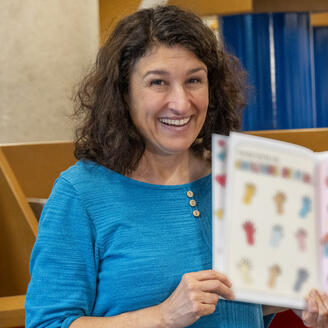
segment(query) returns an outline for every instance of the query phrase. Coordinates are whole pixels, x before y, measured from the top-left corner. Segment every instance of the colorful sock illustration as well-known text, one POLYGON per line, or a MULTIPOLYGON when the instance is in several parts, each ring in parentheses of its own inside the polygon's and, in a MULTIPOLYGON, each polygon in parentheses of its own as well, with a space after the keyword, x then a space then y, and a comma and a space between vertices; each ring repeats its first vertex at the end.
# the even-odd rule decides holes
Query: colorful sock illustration
POLYGON ((269 288, 274 288, 276 284, 277 277, 281 274, 281 270, 279 266, 277 265, 272 265, 269 269, 269 277, 268 284, 269 288))
POLYGON ((304 173, 303 176, 303 182, 308 183, 312 182, 311 181, 311 177, 310 174, 306 173, 304 173))
POLYGON ((218 140, 219 152, 217 155, 217 157, 218 159, 223 161, 225 158, 226 153, 225 146, 225 141, 223 140, 218 140))
POLYGON ((225 142, 224 140, 220 139, 218 142, 219 147, 224 147, 226 143, 225 142))
POLYGON ((260 167, 259 164, 255 163, 251 163, 251 168, 252 172, 258 173, 260 171, 260 167))
POLYGON ((306 242, 307 232, 303 228, 299 228, 295 235, 295 236, 297 240, 299 249, 301 251, 305 251, 306 249, 306 242))
POLYGON ((296 280, 294 287, 294 291, 297 292, 299 292, 301 290, 302 286, 305 282, 307 279, 309 275, 306 269, 302 268, 298 270, 296 280))
POLYGON ((250 167, 250 163, 246 161, 241 161, 240 169, 241 168, 243 170, 248 170, 250 167))
POLYGON ((321 242, 322 246, 323 244, 324 250, 324 256, 327 257, 328 257, 328 233, 326 233, 322 239, 321 242))
POLYGON ((301 180, 302 175, 300 171, 299 170, 295 170, 297 171, 294 171, 294 178, 299 180, 300 178, 301 180))
POLYGON ((271 245, 276 248, 278 247, 281 240, 283 236, 283 229, 280 225, 276 225, 272 228, 271 241, 271 245))
POLYGON ((275 203, 277 212, 280 216, 281 215, 284 213, 284 204, 287 198, 284 192, 279 191, 274 195, 273 199, 275 203))
POLYGON ((287 168, 283 168, 282 171, 282 176, 285 178, 289 178, 291 175, 291 169, 287 168))
POLYGON ((241 259, 238 265, 239 268, 241 273, 242 278, 244 283, 249 284, 253 283, 252 282, 251 276, 250 274, 251 268, 251 264, 249 260, 245 258, 241 259))
POLYGON ((224 151, 221 151, 221 152, 217 154, 218 159, 222 161, 224 161, 226 154, 224 151))
POLYGON ((243 202, 248 205, 251 203, 252 199, 254 196, 256 189, 255 185, 250 183, 247 183, 245 187, 243 202))
POLYGON ((241 161, 240 160, 236 160, 235 162, 235 166, 237 169, 241 169, 241 161))
POLYGON ((223 218, 223 214, 224 212, 222 208, 217 210, 216 209, 215 214, 218 219, 222 219, 223 218))
POLYGON ((254 235, 256 230, 253 223, 249 221, 247 221, 243 224, 243 228, 246 234, 246 239, 248 244, 250 245, 254 245, 255 240, 254 235))
POLYGON ((216 181, 223 187, 225 187, 226 180, 226 176, 224 175, 217 175, 216 177, 216 181))
POLYGON ((301 218, 305 218, 310 211, 311 209, 311 199, 307 196, 303 196, 302 199, 302 205, 301 209, 299 213, 299 215, 301 218))

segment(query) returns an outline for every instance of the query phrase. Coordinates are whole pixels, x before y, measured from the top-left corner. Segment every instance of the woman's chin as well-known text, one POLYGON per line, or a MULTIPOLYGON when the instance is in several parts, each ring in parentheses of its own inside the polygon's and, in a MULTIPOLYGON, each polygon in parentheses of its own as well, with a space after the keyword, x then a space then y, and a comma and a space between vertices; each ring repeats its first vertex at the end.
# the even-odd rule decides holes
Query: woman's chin
POLYGON ((166 145, 161 147, 155 148, 153 148, 153 152, 155 151, 156 153, 164 156, 166 155, 168 156, 188 154, 190 149, 191 143, 181 144, 176 144, 176 143, 173 145, 166 145))

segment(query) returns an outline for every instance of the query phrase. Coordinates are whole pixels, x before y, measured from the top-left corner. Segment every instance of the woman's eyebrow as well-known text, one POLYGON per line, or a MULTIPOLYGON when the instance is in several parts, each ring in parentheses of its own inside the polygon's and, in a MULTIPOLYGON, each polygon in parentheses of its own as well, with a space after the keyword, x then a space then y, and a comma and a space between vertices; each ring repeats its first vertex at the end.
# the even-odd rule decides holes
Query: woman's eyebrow
POLYGON ((188 71, 188 75, 189 74, 195 73, 202 70, 206 73, 207 73, 207 69, 203 67, 198 67, 193 69, 192 69, 188 71))
POLYGON ((143 76, 143 78, 144 78, 149 75, 153 74, 160 75, 168 75, 169 73, 167 71, 163 70, 149 70, 151 71, 147 71, 143 76))
MULTIPOLYGON (((167 75, 169 74, 168 71, 162 70, 149 70, 151 71, 147 71, 143 76, 143 78, 144 78, 149 75, 153 74, 160 75, 167 75)), ((194 68, 188 71, 187 74, 192 74, 202 70, 203 71, 206 73, 207 73, 207 69, 203 67, 196 67, 198 68, 194 68)))

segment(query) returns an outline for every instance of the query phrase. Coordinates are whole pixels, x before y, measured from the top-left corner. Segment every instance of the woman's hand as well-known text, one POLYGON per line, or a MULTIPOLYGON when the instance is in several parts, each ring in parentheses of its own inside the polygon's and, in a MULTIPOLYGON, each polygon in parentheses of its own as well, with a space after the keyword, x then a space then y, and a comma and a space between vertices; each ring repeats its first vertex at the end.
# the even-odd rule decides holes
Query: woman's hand
POLYGON ((160 310, 165 328, 166 327, 175 328, 185 327, 191 325, 201 317, 214 313, 218 301, 221 295, 222 296, 227 299, 233 299, 234 297, 231 287, 231 283, 226 276, 213 270, 206 270, 203 271, 188 273, 183 276, 178 286, 168 299, 161 304, 160 305, 160 310))
POLYGON ((313 328, 328 328, 328 295, 317 290, 311 290, 306 299, 307 301, 307 309, 303 311, 301 317, 305 326, 313 328))

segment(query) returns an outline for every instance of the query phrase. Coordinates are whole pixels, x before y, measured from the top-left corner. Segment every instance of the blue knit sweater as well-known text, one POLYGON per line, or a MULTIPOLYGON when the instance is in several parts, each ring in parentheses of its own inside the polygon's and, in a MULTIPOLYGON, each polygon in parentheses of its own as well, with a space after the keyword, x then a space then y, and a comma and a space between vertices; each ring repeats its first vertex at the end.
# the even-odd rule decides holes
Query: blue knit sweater
MULTIPOLYGON (((188 184, 172 186, 155 185, 135 181, 89 161, 81 161, 61 174, 55 183, 53 190, 40 219, 39 232, 31 257, 31 281, 28 288, 26 303, 26 327, 67 327, 80 316, 111 316, 161 303, 174 291, 184 273, 207 269, 211 269, 211 177, 209 176, 188 184), (196 207, 190 206, 186 192, 190 190, 194 193, 193 198, 196 202, 196 207), (192 213, 196 209, 201 213, 197 219, 192 213)), ((250 304, 219 300, 215 314, 200 318, 192 327, 216 328, 247 327, 264 327, 261 305, 250 304)))

